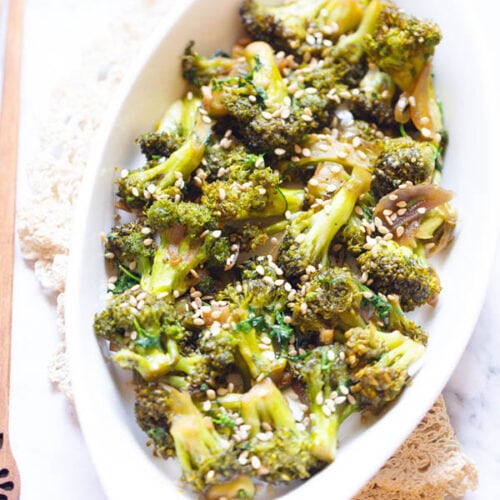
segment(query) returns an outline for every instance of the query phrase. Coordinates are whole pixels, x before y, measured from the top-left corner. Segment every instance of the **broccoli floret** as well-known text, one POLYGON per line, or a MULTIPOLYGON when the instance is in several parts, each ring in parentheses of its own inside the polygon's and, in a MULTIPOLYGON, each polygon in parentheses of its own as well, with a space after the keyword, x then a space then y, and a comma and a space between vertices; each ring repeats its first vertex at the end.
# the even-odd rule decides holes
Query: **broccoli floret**
POLYGON ((183 145, 183 143, 194 127, 197 113, 202 100, 195 98, 178 100, 169 107, 153 132, 142 135, 137 140, 142 152, 148 161, 156 160, 160 158, 167 158, 183 145))
POLYGON ((168 157, 159 157, 149 161, 146 166, 126 173, 117 181, 118 187, 118 193, 128 208, 140 208, 156 198, 169 197, 173 198, 178 194, 193 171, 197 168, 201 161, 208 141, 212 131, 212 125, 208 117, 198 112, 196 116, 196 123, 180 147, 168 157))
POLYGON ((351 388, 352 393, 358 398, 362 407, 374 411, 378 411, 400 394, 408 379, 408 371, 412 364, 420 358, 425 352, 425 346, 405 336, 398 331, 390 332, 380 332, 372 325, 365 328, 355 328, 346 332, 346 359, 351 369, 353 384, 351 388))
POLYGON ((202 491, 211 485, 232 477, 237 467, 236 457, 231 448, 230 443, 217 432, 211 419, 200 412, 194 403, 189 393, 164 385, 147 387, 139 392, 136 412, 140 425, 149 434, 149 425, 158 422, 168 422, 168 431, 175 448, 175 453, 183 472, 183 479, 196 491, 202 491))
POLYGON ((374 166, 374 178, 372 184, 372 190, 376 197, 380 198, 390 193, 406 183, 419 184, 430 181, 434 172, 437 155, 437 150, 431 143, 423 142, 418 142, 408 137, 388 139, 384 142, 383 149, 374 166))
POLYGON ((113 297, 106 309, 95 317, 94 328, 96 335, 109 341, 112 349, 111 357, 120 367, 135 370, 146 380, 154 380, 168 373, 178 372, 192 378, 199 386, 210 378, 202 357, 191 353, 187 346, 191 336, 182 325, 178 313, 170 302, 150 295, 140 290, 127 290, 123 295, 113 297))
POLYGON ((274 172, 271 168, 265 166, 264 159, 260 156, 249 154, 245 157, 237 156, 240 161, 236 161, 228 167, 228 172, 223 180, 202 184, 202 202, 214 211, 218 218, 222 221, 240 220, 263 217, 283 216, 286 211, 295 212, 302 208, 305 193, 300 189, 288 189, 280 186, 281 181, 279 174, 274 172))
POLYGON ((332 462, 335 458, 337 448, 338 432, 340 426, 350 415, 359 410, 359 406, 355 398, 349 392, 351 383, 349 370, 345 360, 344 347, 336 343, 335 345, 317 347, 307 353, 306 358, 293 363, 293 374, 304 384, 310 408, 311 432, 311 452, 319 459, 325 462, 332 462))
POLYGON ((113 292, 118 294, 135 285, 140 282, 142 276, 149 277, 155 251, 155 246, 152 242, 149 245, 144 243, 149 243, 151 229, 139 222, 133 222, 113 227, 109 234, 107 235, 105 245, 105 254, 108 259, 112 260, 118 273, 118 280, 113 288, 113 292))
POLYGON ((372 289, 385 295, 399 295, 402 311, 410 311, 426 303, 434 303, 441 289, 439 278, 434 270, 427 262, 424 256, 418 252, 404 245, 400 245, 393 241, 386 241, 382 240, 374 244, 371 249, 357 257, 361 273, 365 273, 372 289))
POLYGON ((231 253, 229 240, 221 235, 221 231, 217 229, 216 221, 211 211, 205 206, 190 202, 182 202, 176 203, 167 199, 156 201, 146 212, 148 224, 159 236, 159 242, 155 254, 150 276, 146 283, 143 277, 141 283, 152 293, 165 293, 177 296, 182 295, 191 285, 196 277, 195 269, 200 265, 205 264, 210 267, 220 268, 224 266, 231 253))
POLYGON ((279 157, 292 152, 295 144, 302 139, 304 135, 328 124, 331 116, 327 109, 333 103, 324 96, 303 92, 301 98, 289 96, 287 85, 278 68, 272 48, 264 42, 253 42, 245 48, 245 53, 250 69, 246 76, 228 78, 220 80, 213 80, 205 100, 205 104, 211 115, 222 120, 226 127, 233 130, 251 150, 260 153, 266 153, 279 157))
POLYGON ((155 383, 145 385, 140 385, 136 386, 136 399, 134 407, 136 421, 140 428, 147 434, 151 441, 147 443, 152 445, 154 454, 162 458, 169 458, 175 456, 175 448, 173 439, 170 433, 170 424, 168 419, 169 409, 168 404, 166 404, 166 394, 164 389, 159 385, 155 383))
POLYGON ((296 294, 293 310, 292 324, 298 328, 303 333, 308 335, 319 333, 324 330, 340 329, 344 331, 355 326, 365 326, 366 320, 362 315, 363 291, 359 282, 354 277, 348 268, 328 267, 308 275, 308 280, 304 282, 300 289, 300 293, 296 294))
POLYGON ((186 48, 182 60, 182 67, 183 77, 194 86, 199 88, 210 83, 212 79, 217 79, 226 77, 237 74, 241 71, 245 71, 248 67, 246 63, 239 58, 233 58, 228 54, 221 51, 217 51, 214 56, 209 58, 201 56, 194 49, 195 42, 191 41, 186 48))
POLYGON ((365 39, 365 49, 370 59, 383 71, 389 74, 397 85, 403 90, 410 88, 421 72, 424 66, 434 53, 435 46, 441 41, 441 32, 438 26, 433 22, 420 20, 391 5, 384 8, 380 14, 375 31, 365 39))
POLYGON ((299 429, 286 398, 271 380, 267 378, 253 386, 247 393, 239 395, 235 394, 231 395, 231 406, 237 408, 244 423, 243 439, 238 448, 245 452, 248 471, 269 482, 289 482, 295 479, 304 479, 320 468, 321 462, 310 453, 310 438, 308 433, 304 430, 299 429), (255 458, 252 464, 251 457, 257 457, 260 467, 255 468, 255 458))
POLYGON ((371 192, 367 192, 358 202, 348 222, 338 234, 334 242, 342 245, 351 255, 358 256, 363 252, 367 243, 367 227, 371 226, 373 222, 373 211, 376 205, 376 201, 371 192))
POLYGON ((337 44, 323 54, 324 58, 324 66, 325 70, 333 72, 338 82, 342 82, 350 87, 357 87, 365 74, 367 70, 367 66, 365 54, 365 37, 371 34, 375 29, 379 15, 383 8, 383 3, 379 0, 372 0, 365 9, 360 24, 355 32, 342 36, 337 44))
POLYGON ((362 79, 358 88, 351 91, 350 108, 353 113, 356 117, 374 122, 383 127, 396 128, 397 124, 394 114, 394 105, 393 100, 395 92, 395 87, 394 83, 389 75, 377 69, 371 68, 362 79))
POLYGON ((297 277, 304 273, 308 266, 323 266, 328 264, 330 244, 337 233, 348 221, 360 195, 368 190, 371 176, 367 170, 361 167, 355 167, 349 178, 330 200, 326 200, 318 210, 314 207, 306 212, 301 212, 292 219, 286 231, 280 250, 278 263, 283 269, 286 275, 290 277, 297 277))
POLYGON ((330 39, 335 39, 342 34, 355 29, 361 21, 363 11, 357 0, 304 0, 284 1, 271 3, 263 0, 246 0, 243 4, 240 11, 243 22, 247 31, 256 39, 267 41, 277 49, 299 53, 310 52, 311 48, 317 45, 321 47, 323 38, 330 39), (319 31, 322 35, 322 39, 318 42, 314 37, 319 31))
POLYGON ((243 377, 247 386, 263 374, 276 380, 280 379, 286 366, 286 359, 280 355, 287 345, 293 331, 284 321, 284 313, 287 302, 288 293, 281 285, 270 284, 262 279, 248 279, 238 283, 229 285, 217 295, 217 300, 229 308, 229 317, 225 324, 215 323, 203 332, 199 341, 200 350, 209 360, 215 371, 219 371, 232 365, 236 367, 243 377))

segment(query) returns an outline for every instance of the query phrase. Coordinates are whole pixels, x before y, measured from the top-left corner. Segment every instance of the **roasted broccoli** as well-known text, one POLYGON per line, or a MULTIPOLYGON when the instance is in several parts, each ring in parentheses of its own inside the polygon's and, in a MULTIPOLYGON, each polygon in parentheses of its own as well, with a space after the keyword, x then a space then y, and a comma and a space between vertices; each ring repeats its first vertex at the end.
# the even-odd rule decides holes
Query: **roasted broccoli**
POLYGON ((188 379, 186 383, 192 381, 194 386, 206 383, 211 379, 203 357, 192 351, 190 346, 191 334, 181 325, 181 316, 169 301, 148 294, 137 287, 114 297, 103 312, 95 316, 94 328, 97 335, 109 341, 111 345, 111 357, 121 368, 134 369, 146 380, 155 380, 166 374, 178 373, 188 379))
POLYGON ((259 40, 263 40, 273 45, 276 49, 299 53, 307 53, 313 47, 322 48, 323 39, 335 40, 342 34, 357 28, 363 15, 363 9, 357 0, 303 0, 281 1, 272 3, 264 0, 245 0, 240 11, 244 26, 250 35, 259 40), (320 32, 321 37, 317 38, 320 32))
POLYGON ((385 7, 379 15, 375 30, 365 38, 365 49, 370 59, 383 71, 389 74, 400 89, 406 90, 412 86, 427 62, 433 56, 435 47, 441 40, 441 32, 438 26, 433 22, 420 20, 408 14, 394 6, 390 5, 385 7))
POLYGON ((296 278, 305 272, 308 266, 327 266, 329 259, 329 250, 330 244, 337 233, 348 221, 360 195, 368 190, 371 176, 368 170, 361 167, 355 167, 349 178, 330 200, 326 200, 318 209, 314 207, 307 211, 298 213, 289 223, 281 246, 278 263, 289 277, 296 278))
POLYGON ((127 207, 134 208, 140 208, 156 198, 168 197, 173 198, 181 192, 185 182, 201 162, 207 142, 212 132, 212 123, 209 118, 198 111, 196 117, 194 126, 180 147, 167 157, 162 156, 153 158, 142 168, 130 171, 123 171, 122 175, 118 180, 118 194, 122 199, 127 207))
POLYGON ((288 342, 293 332, 290 326, 284 322, 284 313, 287 302, 288 292, 279 284, 270 284, 269 280, 257 279, 247 279, 239 283, 229 285, 217 295, 217 300, 229 308, 229 317, 223 326, 218 322, 212 325, 203 332, 199 340, 200 350, 210 361, 215 370, 219 371, 230 365, 235 365, 244 378, 247 386, 263 374, 276 380, 280 379, 286 366, 286 359, 280 355, 282 350, 288 346, 288 342))
POLYGON ((339 427, 350 415, 359 410, 359 406, 356 400, 350 392, 350 374, 345 358, 344 347, 339 344, 316 347, 303 359, 292 364, 294 375, 303 383, 309 404, 311 425, 310 429, 311 447, 311 453, 320 460, 328 463, 334 461, 336 453, 339 427))
POLYGON ((189 393, 164 385, 149 385, 138 389, 135 411, 138 422, 141 427, 149 436, 164 433, 165 437, 160 439, 160 451, 166 449, 170 451, 172 442, 175 449, 175 455, 178 459, 183 472, 183 480, 190 484, 195 491, 204 491, 209 485, 218 483, 233 476, 237 466, 236 456, 231 449, 231 444, 217 432, 211 419, 203 414, 195 405, 189 393))
POLYGON ((286 211, 295 212, 302 208, 304 200, 304 191, 300 189, 291 189, 282 187, 279 174, 266 166, 262 156, 250 154, 244 155, 238 154, 233 162, 226 167, 227 171, 223 179, 202 185, 202 202, 214 211, 219 219, 223 221, 232 221, 263 217, 283 216, 286 211))
POLYGON ((427 262, 424 256, 419 251, 397 243, 393 241, 380 240, 373 245, 371 249, 358 256, 358 262, 361 272, 366 274, 369 285, 372 289, 385 295, 399 295, 402 311, 409 311, 427 303, 434 304, 441 290, 440 281, 435 271, 427 262))
POLYGON ((419 184, 431 181, 434 172, 436 160, 438 154, 437 150, 431 143, 425 142, 418 142, 408 137, 388 139, 385 140, 383 149, 374 166, 374 178, 372 182, 372 190, 376 197, 380 198, 390 193, 406 183, 419 184))
POLYGON ((176 203, 170 200, 165 199, 156 201, 146 212, 148 225, 158 234, 159 240, 155 253, 150 275, 141 279, 142 286, 153 293, 167 293, 176 296, 182 295, 196 280, 198 274, 196 270, 199 266, 204 265, 218 269, 223 269, 231 253, 229 240, 221 235, 221 231, 217 227, 215 218, 208 208, 196 203, 188 202, 182 202, 176 203))
MULTIPOLYGON (((288 482, 298 479, 305 479, 321 467, 321 461, 312 455, 310 449, 310 436, 305 430, 300 429, 294 417, 286 398, 271 380, 267 378, 253 386, 249 391, 241 395, 231 394, 226 400, 230 407, 235 409, 240 414, 242 421, 242 430, 239 434, 240 443, 237 448, 242 452, 239 457, 242 464, 247 467, 248 471, 269 482, 288 482)), ((221 398, 220 404, 225 405, 224 398, 221 398)))
POLYGON ((197 113, 201 103, 201 100, 193 97, 188 99, 180 100, 175 101, 167 110, 157 126, 155 131, 141 136, 136 140, 147 160, 150 161, 161 158, 167 158, 179 148, 193 129, 195 125, 197 113))
POLYGON ((250 68, 245 76, 213 80, 204 101, 210 114, 224 124, 227 129, 231 129, 253 152, 266 153, 280 157, 292 152, 295 144, 301 140, 304 135, 328 124, 331 117, 328 107, 331 106, 331 101, 316 93, 302 92, 300 98, 289 95, 287 84, 282 76, 276 63, 273 49, 264 42, 253 42, 245 48, 244 53, 250 68))
POLYGON ((405 336, 398 331, 390 332, 381 332, 371 325, 365 328, 355 328, 346 332, 345 337, 346 359, 352 373, 352 384, 351 391, 363 408, 378 411, 398 396, 407 382, 409 369, 414 362, 421 358, 425 350, 423 345, 405 336))
POLYGON ((374 122, 383 127, 396 128, 397 124, 395 117, 394 108, 395 105, 393 101, 395 93, 395 86, 390 75, 372 67, 366 74, 360 82, 359 87, 351 90, 350 109, 355 117, 374 122))

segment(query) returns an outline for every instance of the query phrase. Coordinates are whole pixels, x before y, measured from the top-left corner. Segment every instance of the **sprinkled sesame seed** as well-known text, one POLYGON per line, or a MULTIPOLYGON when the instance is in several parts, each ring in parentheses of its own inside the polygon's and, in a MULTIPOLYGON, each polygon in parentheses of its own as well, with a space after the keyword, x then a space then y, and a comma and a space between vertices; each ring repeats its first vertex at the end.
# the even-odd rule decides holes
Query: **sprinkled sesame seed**
POLYGON ((207 124, 211 124, 212 122, 212 121, 209 116, 204 115, 203 117, 202 115, 202 121, 207 124))
POLYGON ((288 108, 284 108, 281 112, 281 118, 285 120, 288 119, 291 113, 291 110, 288 108))
POLYGON ((266 111, 263 111, 262 113, 262 117, 267 120, 268 120, 272 119, 272 114, 266 111))
POLYGON ((336 398, 335 398, 334 402, 336 406, 337 405, 343 404, 346 400, 347 399, 346 396, 340 396, 336 398))
POLYGON ((135 187, 133 187, 131 191, 133 195, 137 197, 139 196, 139 192, 137 188, 135 187))
POLYGON ((146 246, 151 246, 153 243, 153 239, 151 238, 146 238, 143 243, 145 247, 146 246))
POLYGON ((341 385, 340 387, 339 385, 340 392, 344 395, 350 394, 349 393, 349 389, 345 386, 341 385))
POLYGON ((216 230, 212 232, 212 236, 217 239, 218 238, 220 238, 222 234, 222 231, 220 230, 216 230))
POLYGON ((300 306, 300 312, 303 316, 304 315, 307 313, 308 307, 306 303, 304 301, 300 306))
POLYGON ((250 95, 249 98, 250 102, 255 103, 257 100, 256 96, 254 95, 250 95))
POLYGON ((202 409, 205 411, 210 411, 212 405, 211 401, 207 400, 208 401, 204 401, 202 405, 202 409))
POLYGON ((107 252, 104 254, 105 258, 110 260, 115 258, 115 254, 112 252, 107 252))
POLYGON ((428 211, 427 210, 425 207, 419 207, 417 210, 418 213, 423 215, 424 214, 428 211))
POLYGON ((178 290, 174 290, 172 294, 175 297, 173 298, 177 298, 181 295, 180 294, 178 290))
POLYGON ((129 170, 125 169, 123 169, 122 171, 121 169, 120 176, 122 178, 126 178, 129 174, 129 170))
POLYGON ((427 138, 430 138, 432 136, 432 132, 427 128, 422 128, 421 131, 422 135, 427 138))
POLYGON ((216 394, 214 390, 212 389, 208 389, 206 392, 207 398, 210 400, 215 400, 216 398, 216 394))
POLYGON ((331 416, 332 412, 331 408, 326 404, 325 403, 322 407, 322 411, 327 417, 331 416))
POLYGON ((316 404, 321 405, 323 404, 324 400, 323 394, 320 392, 316 395, 315 402, 316 404))
POLYGON ((399 239, 404 233, 404 231, 405 231, 403 226, 399 226, 400 227, 397 227, 396 231, 396 235, 399 239))
POLYGON ((281 156, 285 154, 286 154, 286 150, 282 148, 276 148, 274 151, 274 152, 277 156, 281 156))
POLYGON ((244 465, 248 464, 248 451, 243 451, 238 457, 238 462, 241 464, 239 465, 244 465))

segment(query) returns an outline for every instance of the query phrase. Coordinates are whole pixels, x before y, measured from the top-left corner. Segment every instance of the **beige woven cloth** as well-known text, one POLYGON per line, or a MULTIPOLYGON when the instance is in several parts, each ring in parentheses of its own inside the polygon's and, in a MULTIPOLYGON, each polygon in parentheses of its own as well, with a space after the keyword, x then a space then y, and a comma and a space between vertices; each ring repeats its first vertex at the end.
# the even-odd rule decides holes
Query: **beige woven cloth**
MULTIPOLYGON (((65 354, 64 329, 64 286, 73 208, 87 160, 91 141, 112 95, 127 69, 129 63, 146 38, 157 26, 168 10, 173 0, 128 0, 115 18, 114 26, 84 54, 80 67, 53 91, 51 108, 46 120, 40 127, 42 133, 39 152, 27 167, 30 196, 21 201, 19 212, 19 234, 22 251, 26 259, 34 262, 34 270, 42 285, 58 295, 58 326, 61 342, 49 368, 50 379, 71 399, 72 395, 65 354)), ((478 476, 475 466, 461 451, 448 417, 442 396, 408 439, 355 499, 367 499, 396 500, 460 498, 468 489, 476 489, 478 476)))

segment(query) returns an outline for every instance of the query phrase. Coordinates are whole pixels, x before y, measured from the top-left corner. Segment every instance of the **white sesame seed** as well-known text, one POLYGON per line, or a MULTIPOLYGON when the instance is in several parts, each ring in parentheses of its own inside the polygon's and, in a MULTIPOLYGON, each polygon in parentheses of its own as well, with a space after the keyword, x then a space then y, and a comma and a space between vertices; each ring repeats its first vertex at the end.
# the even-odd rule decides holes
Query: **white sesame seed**
POLYGON ((345 395, 349 394, 349 389, 345 386, 341 385, 340 387, 339 385, 339 389, 342 394, 345 395))
POLYGON ((146 246, 151 246, 153 243, 153 239, 151 238, 146 238, 143 243, 145 247, 146 246))
POLYGON ((133 196, 137 197, 139 196, 139 192, 137 188, 135 187, 133 187, 131 191, 133 195, 133 196))
POLYGON ((311 116, 304 113, 304 114, 301 115, 302 120, 308 122, 314 121, 313 120, 313 118, 311 116))
POLYGON ((322 407, 322 411, 327 417, 331 416, 332 412, 331 408, 326 404, 325 403, 322 407))
POLYGON ((216 230, 212 232, 212 236, 217 239, 218 238, 220 238, 222 234, 222 231, 220 230, 216 230))
POLYGON ((274 152, 277 156, 281 156, 285 154, 286 154, 286 150, 282 148, 276 148, 274 151, 274 152))
POLYGON ((204 115, 203 117, 202 115, 202 121, 207 124, 211 124, 212 122, 212 121, 209 116, 204 115))
POLYGON ((256 469, 256 470, 260 468, 261 466, 261 462, 260 460, 256 455, 252 456, 250 460, 252 468, 256 469))
POLYGON ((321 405, 323 404, 324 400, 323 394, 320 392, 316 395, 315 402, 316 404, 321 405))
POLYGON ((432 136, 432 132, 427 128, 422 128, 421 131, 422 135, 427 138, 430 138, 432 136))
POLYGON ((291 110, 288 108, 284 108, 281 112, 281 117, 283 120, 287 120, 289 117, 291 113, 291 110))
POLYGON ((346 400, 347 399, 346 396, 340 396, 336 398, 335 398, 334 402, 336 406, 337 405, 343 404, 346 400))
POLYGON ((208 401, 204 401, 202 405, 202 409, 205 411, 210 411, 212 405, 211 401, 207 400, 208 401))
POLYGON ((214 470, 210 470, 206 475, 206 481, 208 482, 212 481, 215 477, 215 472, 214 470))
POLYGON ((205 324, 205 320, 202 318, 196 318, 193 320, 193 324, 197 326, 204 326, 205 324))
POLYGON ((426 213, 427 209, 424 207, 419 207, 417 210, 418 213, 423 215, 424 214, 426 213))
POLYGON ((129 174, 129 170, 125 169, 123 169, 122 171, 121 169, 120 176, 122 178, 126 178, 129 174))
POLYGON ((104 255, 106 259, 110 259, 108 260, 114 259, 115 256, 113 252, 106 252, 104 255))
POLYGON ((272 114, 266 111, 263 111, 262 113, 262 117, 267 120, 268 120, 272 119, 272 114))

